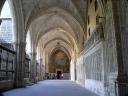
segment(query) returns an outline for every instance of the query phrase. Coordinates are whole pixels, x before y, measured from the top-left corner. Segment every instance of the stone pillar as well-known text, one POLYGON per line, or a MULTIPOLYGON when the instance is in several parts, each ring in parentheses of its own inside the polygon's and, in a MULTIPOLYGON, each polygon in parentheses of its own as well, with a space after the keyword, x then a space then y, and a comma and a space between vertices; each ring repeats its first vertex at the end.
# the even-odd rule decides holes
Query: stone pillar
POLYGON ((31 61, 30 74, 31 81, 34 83, 36 83, 36 57, 37 53, 36 52, 32 52, 31 55, 31 61))
POLYGON ((121 82, 124 78, 125 80, 125 75, 124 68, 125 70, 123 59, 124 58, 123 55, 123 51, 125 51, 123 48, 124 44, 126 44, 124 40, 124 37, 126 41, 127 40, 124 36, 124 33, 121 27, 122 25, 122 23, 120 21, 121 18, 120 18, 122 14, 121 13, 119 9, 123 6, 119 6, 118 3, 119 5, 119 0, 118 2, 113 0, 112 4, 113 3, 114 18, 116 20, 114 21, 115 25, 116 35, 117 47, 117 51, 118 65, 118 81, 121 76, 121 80, 120 78, 121 82))
POLYGON ((77 80, 77 70, 76 65, 76 61, 75 59, 74 66, 76 68, 74 68, 75 80, 76 82, 77 80))
POLYGON ((16 65, 15 69, 16 67, 15 72, 15 87, 24 87, 25 86, 24 82, 25 70, 24 71, 25 67, 25 49, 26 43, 24 42, 19 42, 21 43, 17 43, 16 46, 16 63, 15 67, 16 65))
POLYGON ((40 58, 40 78, 39 76, 40 80, 43 80, 43 74, 44 76, 43 71, 43 60, 44 59, 40 58))
POLYGON ((115 82, 115 86, 117 87, 116 90, 116 95, 119 96, 126 96, 128 94, 127 89, 128 91, 128 87, 126 87, 126 84, 128 84, 128 79, 126 78, 128 78, 126 70, 127 70, 126 68, 128 60, 128 34, 127 36, 128 32, 125 29, 127 28, 124 28, 126 20, 124 20, 128 17, 125 17, 125 14, 128 12, 125 12, 125 11, 126 6, 124 5, 128 3, 123 1, 127 1, 125 0, 116 0, 118 1, 112 0, 113 7, 114 17, 114 21, 116 33, 115 35, 116 35, 117 48, 117 52, 118 72, 117 82, 115 82))
POLYGON ((74 59, 71 60, 70 68, 70 72, 71 80, 74 81, 75 81, 76 75, 75 77, 76 74, 75 69, 76 71, 75 65, 76 67, 74 59))

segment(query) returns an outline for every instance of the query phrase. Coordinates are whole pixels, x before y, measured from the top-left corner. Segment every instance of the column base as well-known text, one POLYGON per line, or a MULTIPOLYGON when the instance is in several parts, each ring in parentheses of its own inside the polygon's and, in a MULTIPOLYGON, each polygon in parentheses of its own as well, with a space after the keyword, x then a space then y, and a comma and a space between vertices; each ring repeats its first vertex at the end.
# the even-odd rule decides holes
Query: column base
POLYGON ((128 96, 128 80, 127 75, 123 74, 125 75, 122 75, 118 76, 116 84, 117 90, 117 96, 128 96))

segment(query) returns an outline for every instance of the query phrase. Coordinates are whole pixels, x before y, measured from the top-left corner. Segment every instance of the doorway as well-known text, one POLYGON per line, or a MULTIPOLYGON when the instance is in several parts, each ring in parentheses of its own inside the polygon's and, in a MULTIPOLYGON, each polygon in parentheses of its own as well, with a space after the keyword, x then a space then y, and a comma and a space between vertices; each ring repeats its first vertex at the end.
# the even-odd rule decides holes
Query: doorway
POLYGON ((63 78, 62 73, 63 71, 59 69, 59 71, 57 68, 56 72, 57 76, 56 75, 57 79, 62 79, 63 78))

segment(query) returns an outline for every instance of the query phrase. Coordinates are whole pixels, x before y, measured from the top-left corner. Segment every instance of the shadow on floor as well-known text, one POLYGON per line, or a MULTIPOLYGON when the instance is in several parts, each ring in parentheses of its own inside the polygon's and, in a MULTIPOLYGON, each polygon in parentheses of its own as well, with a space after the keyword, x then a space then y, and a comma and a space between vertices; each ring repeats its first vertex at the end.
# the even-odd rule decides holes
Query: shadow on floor
POLYGON ((0 93, 0 96, 3 96, 5 96, 1 94, 3 93, 0 93))
POLYGON ((21 88, 8 91, 7 91, 3 93, 4 95, 5 96, 99 96, 97 95, 96 94, 91 92, 83 87, 72 81, 66 80, 47 80, 45 81, 38 82, 38 83, 31 86, 29 86, 25 88, 21 88), (26 94, 23 94, 24 93, 26 94))

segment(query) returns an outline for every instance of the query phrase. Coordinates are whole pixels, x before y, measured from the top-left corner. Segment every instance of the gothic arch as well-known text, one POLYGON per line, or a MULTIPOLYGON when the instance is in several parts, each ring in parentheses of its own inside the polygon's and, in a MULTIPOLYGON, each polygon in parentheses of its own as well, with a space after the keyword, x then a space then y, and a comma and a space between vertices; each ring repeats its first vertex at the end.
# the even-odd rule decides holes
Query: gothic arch
MULTIPOLYGON (((68 13, 62 14, 60 14, 63 13, 61 9, 56 8, 50 9, 51 11, 50 13, 49 11, 50 18, 48 18, 52 21, 56 16, 61 19, 66 23, 68 24, 65 26, 64 26, 59 23, 54 23, 55 22, 54 20, 53 22, 54 24, 53 25, 51 21, 50 23, 48 19, 47 22, 45 17, 48 17, 48 14, 44 15, 39 18, 38 18, 30 25, 35 27, 33 28, 37 27, 35 26, 34 25, 38 23, 38 21, 44 21, 41 23, 39 23, 38 28, 38 30, 36 30, 38 33, 34 35, 35 42, 39 42, 37 41, 46 33, 55 29, 64 28, 64 31, 68 33, 68 35, 70 31, 71 32, 74 39, 77 43, 76 45, 80 47, 81 47, 80 50, 82 47, 84 45, 80 44, 83 42, 84 34, 84 32, 82 28, 79 24, 79 23, 74 20, 76 19, 71 18, 73 17, 67 14, 68 13), (41 25, 45 24, 46 25, 49 24, 47 25, 51 24, 52 25, 51 27, 49 26, 46 28, 47 27, 43 27, 43 30, 41 25), (61 13, 58 13, 57 14, 53 12, 52 14, 53 9, 54 10, 59 10, 61 13), (66 31, 65 30, 69 29, 70 30, 66 31), (44 20, 42 19, 45 18, 44 20), (37 23, 35 23, 36 21, 37 23), (69 19, 66 19, 67 18, 69 19), (80 38, 81 37, 83 38, 80 38)), ((55 20, 57 21, 58 20, 60 19, 55 20)))
POLYGON ((74 18, 79 21, 80 25, 83 25, 84 28, 84 24, 82 19, 80 15, 79 14, 78 10, 77 9, 71 0, 67 0, 61 1, 55 0, 53 1, 49 0, 45 1, 39 0, 35 5, 33 8, 33 10, 31 10, 30 15, 28 17, 28 22, 27 20, 26 25, 29 26, 29 25, 32 21, 33 20, 37 18, 38 17, 43 16, 41 15, 45 14, 45 12, 49 9, 51 9, 55 7, 55 6, 61 9, 66 10, 67 13, 68 11, 68 13, 73 15, 74 18))

